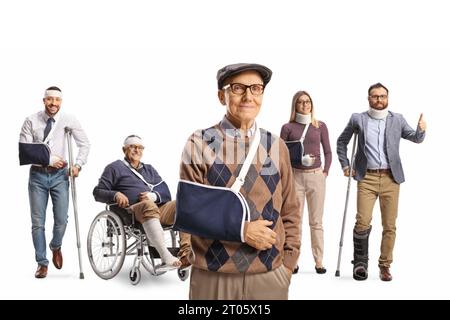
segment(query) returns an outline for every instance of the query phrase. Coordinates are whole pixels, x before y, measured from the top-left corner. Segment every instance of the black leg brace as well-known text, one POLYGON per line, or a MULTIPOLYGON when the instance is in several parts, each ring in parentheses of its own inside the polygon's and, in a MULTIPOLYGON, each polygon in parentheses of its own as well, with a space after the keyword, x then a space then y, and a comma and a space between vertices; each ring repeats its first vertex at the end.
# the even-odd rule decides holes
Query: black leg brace
POLYGON ((353 231, 354 253, 354 260, 352 261, 353 265, 353 278, 356 280, 366 280, 368 276, 368 253, 369 237, 372 227, 367 230, 359 232, 355 230, 353 231))

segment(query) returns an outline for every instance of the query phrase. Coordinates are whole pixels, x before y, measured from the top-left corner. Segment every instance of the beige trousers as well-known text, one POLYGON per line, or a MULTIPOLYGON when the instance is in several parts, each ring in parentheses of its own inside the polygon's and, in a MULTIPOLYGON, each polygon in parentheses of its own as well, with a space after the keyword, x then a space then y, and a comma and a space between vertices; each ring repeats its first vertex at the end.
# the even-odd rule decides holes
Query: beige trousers
MULTIPOLYGON (((175 218, 176 205, 176 201, 170 201, 166 203, 159 207, 151 200, 145 200, 137 203, 129 207, 130 211, 135 214, 136 220, 142 223, 147 220, 153 218, 159 218, 162 225, 173 225, 175 218)), ((191 250, 190 241, 190 235, 186 233, 180 232, 180 249, 178 255, 179 259, 189 254, 191 250)))
POLYGON ((306 200, 308 208, 311 243, 312 251, 316 266, 322 266, 324 246, 323 227, 322 222, 324 207, 326 184, 326 178, 323 173, 323 169, 319 168, 310 170, 302 170, 293 168, 297 196, 300 202, 300 241, 302 238, 302 229, 304 206, 306 200))
POLYGON ((379 202, 381 214, 381 218, 383 229, 381 247, 381 253, 379 259, 379 266, 389 267, 393 260, 393 252, 396 236, 396 220, 398 212, 398 206, 400 185, 395 182, 390 174, 386 173, 367 173, 363 180, 358 182, 357 199, 357 211, 355 229, 359 232, 369 229, 371 223, 374 205, 377 198, 379 198, 379 202))
POLYGON ((288 291, 290 283, 290 272, 282 265, 276 269, 265 273, 252 274, 240 273, 237 274, 208 271, 194 267, 192 267, 191 273, 189 298, 192 300, 288 300, 288 291))

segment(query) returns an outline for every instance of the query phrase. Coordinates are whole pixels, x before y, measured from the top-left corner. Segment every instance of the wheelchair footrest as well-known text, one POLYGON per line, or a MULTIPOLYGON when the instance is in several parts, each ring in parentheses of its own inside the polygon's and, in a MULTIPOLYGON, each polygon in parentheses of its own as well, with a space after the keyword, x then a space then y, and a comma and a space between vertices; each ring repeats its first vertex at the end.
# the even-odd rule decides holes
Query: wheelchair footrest
MULTIPOLYGON (((160 256, 158 252, 153 246, 149 246, 149 251, 151 255, 154 258, 160 258, 160 256)), ((179 251, 179 248, 177 247, 168 247, 169 252, 174 256, 177 256, 179 251)))

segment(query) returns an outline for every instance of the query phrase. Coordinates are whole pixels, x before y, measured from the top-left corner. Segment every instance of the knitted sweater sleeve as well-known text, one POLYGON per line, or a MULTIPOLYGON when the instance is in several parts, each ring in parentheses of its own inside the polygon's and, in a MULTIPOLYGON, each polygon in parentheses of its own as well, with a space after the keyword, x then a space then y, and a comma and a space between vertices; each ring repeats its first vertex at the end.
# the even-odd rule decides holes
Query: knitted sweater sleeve
POLYGON ((324 168, 324 172, 328 173, 331 165, 332 159, 332 153, 329 138, 329 134, 328 129, 325 123, 321 122, 320 128, 321 132, 321 142, 323 150, 325 161, 324 168))
POLYGON ((180 166, 180 179, 200 183, 204 183, 204 178, 207 170, 205 160, 203 157, 203 143, 201 131, 195 131, 188 139, 183 150, 181 163, 180 166))
POLYGON ((282 206, 280 214, 285 232, 284 255, 284 265, 292 271, 296 266, 300 251, 300 207, 298 199, 295 192, 295 184, 292 169, 290 163, 288 149, 283 141, 280 140, 280 166, 282 190, 282 206))

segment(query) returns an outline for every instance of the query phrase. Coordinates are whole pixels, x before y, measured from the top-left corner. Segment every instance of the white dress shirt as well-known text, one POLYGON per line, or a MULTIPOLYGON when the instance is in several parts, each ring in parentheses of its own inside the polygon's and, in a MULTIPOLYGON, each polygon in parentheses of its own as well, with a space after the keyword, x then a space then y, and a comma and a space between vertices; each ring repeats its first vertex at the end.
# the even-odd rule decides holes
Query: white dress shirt
MULTIPOLYGON (((86 163, 90 148, 90 144, 88 139, 78 120, 72 115, 60 112, 58 112, 54 117, 55 122, 53 123, 52 128, 46 139, 45 143, 47 143, 51 151, 50 158, 50 165, 53 165, 60 158, 65 160, 66 152, 65 128, 68 128, 72 130, 72 135, 79 149, 74 165, 77 164, 81 167, 86 163)), ((45 111, 41 111, 26 118, 21 130, 19 142, 29 143, 44 142, 44 131, 49 117, 45 111)))

